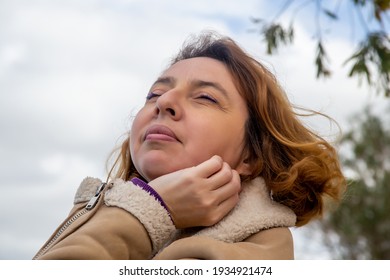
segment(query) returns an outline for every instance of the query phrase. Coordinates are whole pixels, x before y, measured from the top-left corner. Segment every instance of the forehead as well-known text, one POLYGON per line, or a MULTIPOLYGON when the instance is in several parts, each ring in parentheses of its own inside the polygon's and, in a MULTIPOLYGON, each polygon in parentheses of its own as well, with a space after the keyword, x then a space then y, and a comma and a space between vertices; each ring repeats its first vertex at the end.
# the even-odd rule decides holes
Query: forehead
POLYGON ((161 77, 168 76, 174 76, 179 78, 188 79, 199 79, 209 81, 217 81, 229 87, 234 87, 233 77, 225 65, 221 62, 215 59, 206 57, 197 57, 179 61, 172 65, 162 73, 161 77))

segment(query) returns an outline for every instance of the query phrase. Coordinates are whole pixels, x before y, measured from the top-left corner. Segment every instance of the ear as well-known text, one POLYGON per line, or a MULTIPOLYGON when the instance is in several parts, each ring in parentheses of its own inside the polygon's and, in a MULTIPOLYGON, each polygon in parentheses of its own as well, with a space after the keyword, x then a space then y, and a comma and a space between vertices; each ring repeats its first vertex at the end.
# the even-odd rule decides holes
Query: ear
POLYGON ((250 161, 248 157, 243 157, 243 158, 239 164, 238 165, 236 169, 237 172, 241 175, 251 175, 253 171, 254 166, 253 162, 250 161))

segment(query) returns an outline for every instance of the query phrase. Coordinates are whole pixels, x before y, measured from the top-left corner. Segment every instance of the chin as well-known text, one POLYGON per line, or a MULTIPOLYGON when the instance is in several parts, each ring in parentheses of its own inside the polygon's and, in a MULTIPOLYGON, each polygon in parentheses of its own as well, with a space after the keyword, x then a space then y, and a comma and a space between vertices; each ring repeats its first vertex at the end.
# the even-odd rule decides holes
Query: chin
POLYGON ((148 162, 146 163, 145 163, 141 166, 137 167, 138 172, 142 175, 144 179, 148 181, 148 182, 166 174, 179 170, 179 168, 175 168, 171 166, 165 162, 163 163, 152 162, 148 162))
POLYGON ((147 182, 149 182, 157 178, 172 172, 174 171, 168 172, 170 171, 162 171, 156 172, 156 170, 151 171, 149 170, 144 170, 146 171, 140 172, 140 173, 147 182))
POLYGON ((157 178, 164 175, 192 166, 194 166, 187 162, 181 162, 178 157, 173 158, 170 156, 163 155, 155 153, 153 155, 149 154, 137 162, 134 162, 135 166, 138 171, 143 177, 148 182, 157 178))

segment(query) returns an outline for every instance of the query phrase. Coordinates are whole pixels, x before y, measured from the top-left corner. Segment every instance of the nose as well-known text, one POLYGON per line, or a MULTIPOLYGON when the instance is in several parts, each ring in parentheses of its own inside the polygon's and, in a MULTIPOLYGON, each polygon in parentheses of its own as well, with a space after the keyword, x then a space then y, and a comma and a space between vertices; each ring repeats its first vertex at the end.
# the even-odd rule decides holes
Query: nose
POLYGON ((177 120, 180 119, 182 110, 181 107, 179 98, 178 93, 173 90, 171 90, 166 92, 159 97, 158 98, 156 102, 156 114, 158 115, 165 116, 165 115, 173 119, 173 120, 177 120))

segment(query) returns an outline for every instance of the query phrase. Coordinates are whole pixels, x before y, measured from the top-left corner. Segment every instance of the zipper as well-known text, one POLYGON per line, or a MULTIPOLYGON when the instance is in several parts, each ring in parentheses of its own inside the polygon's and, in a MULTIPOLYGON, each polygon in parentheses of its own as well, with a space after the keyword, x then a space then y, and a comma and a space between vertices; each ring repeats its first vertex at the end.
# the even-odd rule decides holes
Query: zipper
POLYGON ((87 213, 95 207, 106 185, 106 183, 102 183, 97 190, 95 194, 89 201, 85 207, 75 214, 69 219, 66 222, 57 232, 52 238, 50 241, 48 241, 44 247, 40 249, 40 251, 34 256, 33 260, 37 259, 38 258, 44 254, 55 242, 62 234, 65 230, 81 217, 87 213))
POLYGON ((85 207, 86 210, 92 210, 94 208, 98 201, 100 197, 102 192, 104 189, 106 185, 106 183, 102 183, 97 190, 94 196, 93 196, 85 207))

